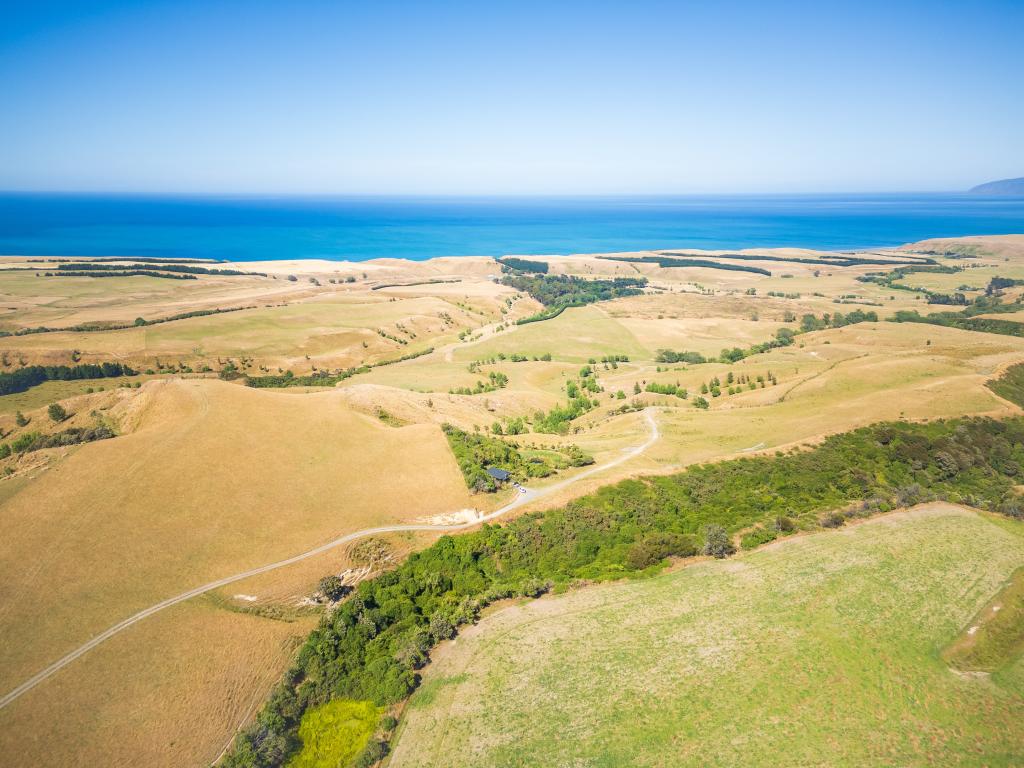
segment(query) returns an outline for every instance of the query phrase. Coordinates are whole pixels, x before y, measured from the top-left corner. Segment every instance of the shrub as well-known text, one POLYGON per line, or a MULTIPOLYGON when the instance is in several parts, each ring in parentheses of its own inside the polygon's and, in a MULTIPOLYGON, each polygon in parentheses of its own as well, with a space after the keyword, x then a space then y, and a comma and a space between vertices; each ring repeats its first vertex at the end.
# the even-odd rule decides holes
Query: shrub
POLYGON ((735 548, 727 532, 721 525, 711 524, 706 527, 704 532, 705 542, 703 549, 703 554, 712 556, 719 559, 723 558, 735 553, 735 548))
POLYGON ((40 436, 39 433, 33 432, 23 434, 14 440, 11 444, 11 449, 17 453, 25 453, 40 436))
POLYGON ((68 414, 65 408, 64 408, 59 404, 54 403, 54 404, 49 405, 47 412, 51 421, 58 423, 64 421, 68 418, 68 414))
POLYGON ((821 521, 821 525, 826 528, 837 528, 843 526, 847 520, 842 514, 836 513, 832 513, 825 516, 821 521))
POLYGON ((741 547, 744 549, 751 549, 774 540, 778 537, 778 532, 771 528, 764 528, 759 526, 743 535, 741 538, 741 547))
POLYGON ((386 742, 375 739, 371 739, 363 750, 357 757, 353 764, 354 768, 369 768, 379 762, 387 755, 389 750, 386 742))
POLYGON ((777 516, 773 521, 772 526, 774 530, 780 533, 788 533, 795 530, 795 524, 789 517, 783 516, 777 516))
POLYGON ((519 591, 522 596, 534 598, 538 597, 547 592, 551 586, 549 582, 535 578, 530 578, 522 586, 519 591))
POLYGON ((685 557, 692 556, 697 553, 697 548, 692 536, 675 533, 666 533, 662 534, 650 534, 632 545, 627 552, 625 564, 629 568, 636 570, 641 570, 657 563, 670 556, 685 557))

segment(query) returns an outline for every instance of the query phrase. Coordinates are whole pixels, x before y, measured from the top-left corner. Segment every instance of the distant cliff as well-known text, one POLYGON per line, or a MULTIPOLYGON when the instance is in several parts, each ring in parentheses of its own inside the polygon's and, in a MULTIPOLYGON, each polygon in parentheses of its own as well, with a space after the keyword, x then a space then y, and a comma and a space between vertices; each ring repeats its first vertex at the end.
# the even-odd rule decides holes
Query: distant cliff
POLYGON ((976 186, 968 191, 973 194, 994 195, 1017 195, 1024 196, 1024 177, 1020 178, 1007 179, 989 182, 976 186))

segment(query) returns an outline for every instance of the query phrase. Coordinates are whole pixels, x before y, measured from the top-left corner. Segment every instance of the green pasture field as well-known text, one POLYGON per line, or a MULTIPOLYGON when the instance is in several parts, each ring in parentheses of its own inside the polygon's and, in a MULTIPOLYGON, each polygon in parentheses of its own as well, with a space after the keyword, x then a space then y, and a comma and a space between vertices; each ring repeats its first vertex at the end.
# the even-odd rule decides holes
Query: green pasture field
POLYGON ((1019 657, 991 676, 963 676, 950 670, 940 653, 1024 561, 1024 527, 951 505, 932 504, 837 531, 798 537, 727 561, 708 561, 643 581, 585 589, 496 612, 439 652, 409 704, 389 768, 556 765, 616 766, 813 765, 848 766, 1013 765, 1024 750, 1024 663, 1019 657))

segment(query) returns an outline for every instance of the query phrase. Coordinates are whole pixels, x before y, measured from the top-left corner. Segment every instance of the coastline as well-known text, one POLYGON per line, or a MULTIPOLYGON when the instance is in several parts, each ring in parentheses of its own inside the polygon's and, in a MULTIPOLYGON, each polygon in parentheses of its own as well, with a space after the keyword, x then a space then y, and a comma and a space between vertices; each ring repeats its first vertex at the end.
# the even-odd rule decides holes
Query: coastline
MULTIPOLYGON (((933 255, 955 246, 962 249, 965 243, 986 249, 986 256, 998 257, 1003 249, 1024 245, 1024 234, 1004 234, 933 238, 892 246, 834 250, 799 247, 756 247, 737 249, 664 248, 553 254, 517 253, 494 257, 484 255, 440 256, 423 259, 385 257, 363 260, 310 258, 243 261, 226 260, 206 263, 196 258, 197 263, 212 269, 229 269, 278 276, 296 275, 309 276, 336 275, 343 278, 351 275, 370 280, 400 276, 421 277, 459 276, 486 277, 497 275, 495 260, 512 256, 545 261, 553 266, 556 272, 577 273, 579 267, 597 262, 606 273, 628 265, 610 261, 615 257, 635 258, 663 253, 709 259, 738 255, 749 257, 763 256, 767 262, 780 258, 821 259, 828 256, 873 254, 894 259, 915 254, 924 256, 933 255)), ((59 260, 90 261, 101 258, 116 264, 150 257, 75 255, 42 256, 0 253, 0 269, 36 268, 42 271, 57 264, 59 260)))

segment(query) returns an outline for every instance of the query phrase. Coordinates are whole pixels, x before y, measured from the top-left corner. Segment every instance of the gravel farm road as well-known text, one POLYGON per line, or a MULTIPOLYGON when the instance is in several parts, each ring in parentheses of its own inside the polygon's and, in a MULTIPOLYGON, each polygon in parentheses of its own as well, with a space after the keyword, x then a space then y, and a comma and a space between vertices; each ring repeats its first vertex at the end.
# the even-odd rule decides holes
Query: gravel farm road
POLYGON ((560 482, 540 489, 528 489, 503 507, 469 522, 449 525, 414 524, 385 526, 365 529, 347 534, 298 555, 210 582, 159 602, 119 622, 54 662, 0 698, 0 710, 92 649, 124 630, 158 612, 213 590, 250 577, 285 567, 358 539, 385 533, 412 531, 453 531, 468 528, 501 516, 521 506, 559 491, 587 477, 619 465, 643 453, 659 439, 660 432, 652 411, 649 407, 643 413, 650 429, 648 439, 642 444, 624 450, 621 456, 603 464, 594 466, 560 482))

